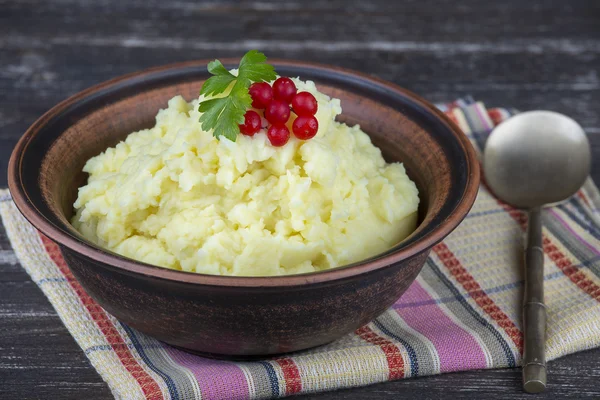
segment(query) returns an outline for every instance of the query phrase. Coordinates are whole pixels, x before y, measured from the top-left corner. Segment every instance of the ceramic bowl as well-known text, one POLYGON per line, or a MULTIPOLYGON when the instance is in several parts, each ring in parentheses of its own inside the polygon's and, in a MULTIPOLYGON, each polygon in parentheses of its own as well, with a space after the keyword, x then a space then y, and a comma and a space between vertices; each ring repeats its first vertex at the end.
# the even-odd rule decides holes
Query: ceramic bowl
MULTIPOLYGON (((166 107, 168 99, 179 94, 190 100, 196 97, 203 82, 207 78, 206 61, 189 62, 156 68, 114 79, 77 94, 54 107, 31 126, 15 147, 9 163, 9 186, 17 207, 34 226, 58 244, 69 267, 82 286, 102 307, 129 326, 172 345, 195 352, 230 357, 262 356, 300 350, 328 343, 368 323, 397 301, 417 276, 432 247, 450 233, 463 219, 474 202, 479 182, 479 167, 474 151, 465 135, 442 113, 423 99, 393 84, 352 71, 303 62, 274 60, 278 74, 315 81, 319 90, 341 100, 343 111, 340 120, 350 125, 359 124, 381 150, 387 161, 402 161, 419 188, 421 201, 418 227, 412 235, 390 250, 358 263, 322 272, 280 277, 237 277, 204 275, 165 269, 132 260, 95 246, 83 238, 69 223, 78 189, 87 180, 82 168, 86 160, 124 139, 128 133, 152 126, 158 109, 166 107)), ((238 61, 224 60, 225 67, 234 68, 238 61)))

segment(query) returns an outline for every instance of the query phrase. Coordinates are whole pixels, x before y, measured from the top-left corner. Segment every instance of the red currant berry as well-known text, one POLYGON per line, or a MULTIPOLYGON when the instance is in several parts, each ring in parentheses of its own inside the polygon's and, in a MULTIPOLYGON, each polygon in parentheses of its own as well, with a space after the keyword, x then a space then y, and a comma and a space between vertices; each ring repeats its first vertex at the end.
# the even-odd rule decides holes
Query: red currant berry
POLYGON ((295 136, 299 139, 303 140, 307 140, 313 138, 316 134, 318 130, 318 123, 317 119, 313 116, 300 116, 294 120, 292 127, 295 136))
POLYGON ((290 78, 284 77, 279 77, 273 84, 273 92, 274 98, 285 102, 289 105, 297 91, 297 89, 294 83, 290 78))
POLYGON ((278 100, 272 100, 267 106, 265 110, 265 117, 267 121, 274 125, 277 124, 285 124, 288 120, 290 116, 290 109, 288 104, 282 101, 278 100))
POLYGON ((261 119, 260 115, 256 112, 248 109, 244 116, 244 124, 239 125, 240 132, 245 135, 252 136, 256 133, 261 129, 261 119))
POLYGON ((284 146, 288 141, 290 137, 290 133, 288 129, 285 125, 272 125, 267 132, 267 136, 273 146, 278 147, 284 146))
POLYGON ((263 109, 270 103, 273 98, 273 89, 268 83, 264 82, 254 83, 249 87, 249 93, 252 99, 252 107, 259 109, 263 109))
POLYGON ((315 115, 318 108, 318 104, 316 99, 311 93, 307 92, 298 92, 292 100, 292 106, 295 113, 300 116, 306 116, 315 115))

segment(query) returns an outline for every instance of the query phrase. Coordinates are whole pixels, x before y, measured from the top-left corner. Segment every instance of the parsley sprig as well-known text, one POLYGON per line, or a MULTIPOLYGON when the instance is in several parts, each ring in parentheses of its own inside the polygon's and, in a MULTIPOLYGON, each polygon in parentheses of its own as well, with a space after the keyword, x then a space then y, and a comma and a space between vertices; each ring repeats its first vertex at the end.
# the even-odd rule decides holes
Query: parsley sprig
POLYGON ((276 74, 272 65, 266 63, 267 57, 262 53, 256 50, 250 50, 244 55, 239 64, 237 77, 230 73, 218 59, 209 63, 207 68, 212 77, 205 81, 199 94, 207 96, 215 96, 225 92, 233 84, 228 94, 223 97, 213 97, 201 102, 198 109, 202 114, 199 120, 204 131, 213 130, 213 135, 217 138, 224 136, 234 142, 239 132, 239 124, 244 123, 244 114, 251 106, 252 101, 248 89, 252 82, 268 82, 276 79, 276 74))

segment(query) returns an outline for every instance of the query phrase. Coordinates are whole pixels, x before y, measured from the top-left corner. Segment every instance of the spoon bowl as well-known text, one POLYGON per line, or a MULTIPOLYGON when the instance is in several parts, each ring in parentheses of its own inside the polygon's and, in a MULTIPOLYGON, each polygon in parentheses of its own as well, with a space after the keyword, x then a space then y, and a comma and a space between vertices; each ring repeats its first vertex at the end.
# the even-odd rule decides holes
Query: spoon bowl
POLYGON ((589 142, 581 126, 569 117, 552 111, 530 111, 514 116, 497 127, 486 143, 483 167, 486 179, 493 192, 501 199, 518 208, 531 208, 561 201, 571 196, 581 187, 589 173, 591 156, 589 142))

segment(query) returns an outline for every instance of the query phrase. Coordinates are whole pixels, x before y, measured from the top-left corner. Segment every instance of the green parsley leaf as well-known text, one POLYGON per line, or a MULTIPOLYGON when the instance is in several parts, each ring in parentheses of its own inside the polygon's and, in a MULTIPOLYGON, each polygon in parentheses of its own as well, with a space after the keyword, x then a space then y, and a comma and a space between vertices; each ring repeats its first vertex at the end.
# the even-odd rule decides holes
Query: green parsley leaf
POLYGON ((239 132, 239 124, 244 123, 244 114, 251 106, 251 99, 248 89, 253 82, 259 82, 272 81, 277 77, 273 66, 266 63, 267 58, 264 54, 255 50, 251 50, 242 57, 239 65, 237 77, 230 73, 218 59, 208 63, 207 69, 213 76, 204 82, 199 94, 207 96, 214 96, 225 92, 231 87, 229 92, 225 97, 211 98, 202 101, 199 106, 199 110, 202 114, 200 118, 202 129, 207 130, 213 129, 213 135, 218 138, 222 135, 234 142, 239 132))
POLYGON ((234 95, 231 93, 225 97, 209 99, 202 102, 199 106, 199 110, 202 114, 200 118, 201 125, 203 130, 208 130, 213 129, 213 135, 218 138, 224 136, 234 142, 239 132, 239 124, 244 123, 244 114, 251 104, 251 99, 246 89, 246 93, 238 93, 234 95))
POLYGON ((208 79, 203 85, 201 89, 200 94, 209 95, 214 95, 222 93, 228 88, 231 83, 236 80, 236 77, 229 72, 222 64, 219 60, 214 60, 208 64, 208 71, 214 76, 208 79))
POLYGON ((276 78, 276 74, 272 65, 266 63, 267 57, 262 53, 255 50, 249 50, 243 57, 240 62, 238 77, 238 81, 245 81, 244 83, 249 87, 252 82, 268 82, 273 80, 276 78))

